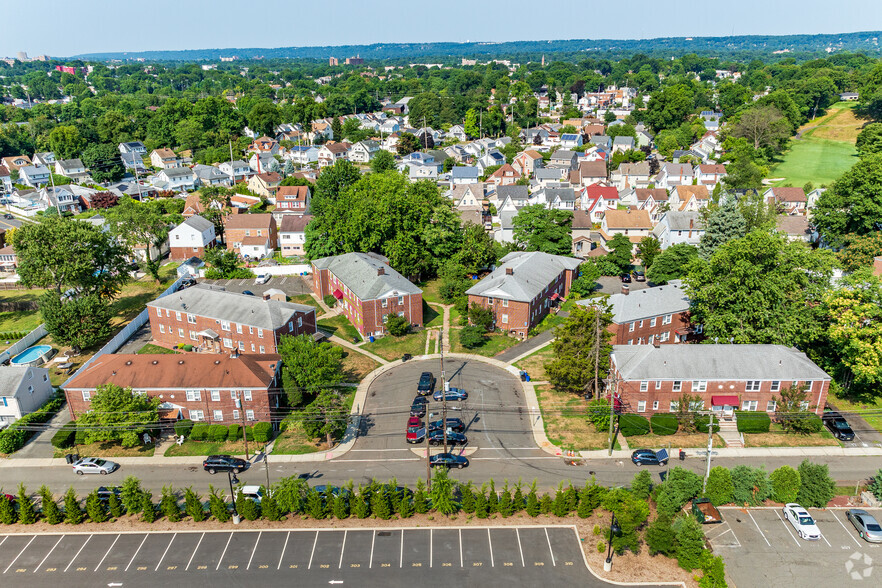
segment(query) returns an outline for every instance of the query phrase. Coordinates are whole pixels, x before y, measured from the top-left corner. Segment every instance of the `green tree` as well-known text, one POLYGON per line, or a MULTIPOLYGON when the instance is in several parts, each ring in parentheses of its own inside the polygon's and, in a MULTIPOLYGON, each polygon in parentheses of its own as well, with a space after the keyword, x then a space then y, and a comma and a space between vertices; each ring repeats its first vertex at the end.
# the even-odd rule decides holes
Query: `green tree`
POLYGON ((735 504, 739 505, 756 506, 762 504, 762 502, 771 496, 772 492, 772 487, 766 472, 763 468, 754 468, 743 464, 731 469, 731 474, 734 490, 733 495, 735 504))
POLYGON ((325 436, 329 449, 332 444, 332 439, 342 437, 347 425, 349 412, 338 392, 333 389, 323 389, 317 395, 314 400, 303 409, 299 417, 299 421, 304 432, 312 438, 325 436))
POLYGON ((862 268, 866 268, 872 266, 874 257, 882 255, 882 232, 875 232, 864 235, 845 235, 842 240, 845 247, 837 253, 837 258, 844 270, 848 272, 856 272, 862 268))
POLYGON ((882 152, 864 156, 819 197, 813 215, 813 222, 824 239, 834 245, 840 245, 847 234, 865 235, 879 230, 879 220, 882 216, 882 158, 882 152))
POLYGON ((641 469, 634 477, 631 486, 631 490, 637 498, 648 501, 653 484, 652 483, 652 477, 649 471, 645 469, 641 469))
POLYGON ((54 128, 49 134, 49 145, 58 160, 63 160, 75 158, 79 155, 85 146, 86 142, 81 136, 79 130, 76 126, 68 125, 61 125, 54 128))
POLYGON ((396 146, 398 155, 401 156, 405 156, 409 154, 420 150, 421 146, 417 137, 411 133, 405 132, 400 135, 396 146))
POLYGON ((17 497, 18 513, 19 523, 27 525, 37 523, 38 515, 33 500, 27 491, 23 483, 20 483, 17 497))
POLYGON ((398 315, 390 315, 385 325, 385 326, 391 336, 400 337, 406 335, 410 329, 410 324, 406 317, 398 315))
POLYGON ((219 522, 226 522, 230 520, 231 516, 222 491, 210 485, 209 488, 209 509, 212 517, 219 522))
POLYGON ((608 247, 610 251, 606 258, 616 265, 620 273, 626 273, 630 268, 632 258, 633 244, 625 235, 620 233, 615 235, 609 242, 608 247))
POLYGON ((635 553, 639 552, 640 540, 638 532, 648 519, 649 513, 649 506, 646 501, 639 499, 631 492, 623 488, 614 488, 605 493, 602 504, 605 509, 614 513, 621 530, 620 535, 610 538, 614 550, 621 555, 626 549, 635 553))
POLYGON ((80 158, 85 166, 89 169, 91 177, 97 182, 101 183, 106 182, 114 182, 118 181, 123 177, 125 170, 117 146, 109 143, 93 143, 84 149, 80 158))
POLYGON ((146 490, 141 493, 140 509, 141 515, 141 521, 147 523, 153 523, 156 519, 156 506, 152 500, 152 493, 146 490))
POLYGON ((98 494, 98 490, 94 490, 87 496, 86 503, 86 512, 91 522, 100 523, 107 521, 108 517, 104 504, 98 494))
POLYGON ((647 236, 642 239, 637 248, 637 256, 641 258, 644 269, 647 269, 651 267, 655 259, 661 252, 661 247, 658 239, 653 236, 647 236))
POLYGON ((290 336, 282 336, 278 347, 278 352, 282 359, 282 386, 292 407, 302 406, 305 398, 315 398, 325 390, 335 387, 343 380, 343 350, 326 342, 317 342, 311 336, 301 335, 296 337, 290 336))
POLYGON ((136 247, 147 245, 145 252, 145 267, 150 274, 158 284, 160 280, 159 270, 162 259, 162 248, 168 239, 169 230, 167 221, 157 206, 153 203, 142 203, 124 196, 115 207, 108 209, 105 214, 109 230, 128 250, 130 255, 135 256, 136 247))
POLYGON ((648 527, 645 535, 645 539, 651 555, 661 554, 667 557, 671 557, 675 555, 677 548, 676 535, 673 531, 670 518, 659 515, 648 527))
POLYGON ((589 296, 597 287, 597 282, 601 275, 599 268, 595 264, 583 263, 579 268, 579 275, 573 282, 570 293, 581 298, 589 296))
POLYGON ((685 121, 687 115, 695 111, 694 90, 685 83, 666 87, 651 96, 644 117, 646 122, 657 132, 662 130, 675 128, 685 121))
MULTIPOLYGON (((248 127, 260 136, 274 136, 274 128, 282 122, 280 113, 278 107, 271 102, 267 101, 260 101, 252 106, 247 115, 248 127)), ((335 139, 339 140, 339 135, 335 135, 335 139)))
POLYGON ((133 447, 140 444, 142 434, 159 421, 158 407, 161 402, 159 398, 151 398, 144 394, 133 392, 131 388, 123 388, 114 384, 105 384, 97 387, 90 400, 89 410, 78 417, 78 424, 86 428, 86 443, 103 442, 118 442, 124 447, 133 447))
POLYGON ((453 489, 454 483, 449 477, 446 469, 440 469, 436 468, 433 474, 430 492, 431 502, 436 512, 442 514, 449 515, 454 513, 459 509, 453 496, 453 489))
POLYGON ((882 379, 882 290, 882 280, 873 274, 869 268, 865 268, 843 279, 838 288, 829 293, 824 300, 829 320, 828 334, 830 343, 840 365, 848 371, 847 381, 867 385, 877 385, 882 379))
POLYGON ((111 335, 113 328, 110 321, 113 316, 111 306, 96 294, 80 295, 70 299, 62 300, 54 292, 47 292, 40 297, 40 312, 47 330, 59 344, 67 345, 80 350, 92 347, 105 340, 111 335))
POLYGON ((462 248, 455 254, 454 259, 469 273, 475 273, 491 266, 497 262, 496 250, 492 239, 483 227, 472 223, 466 223, 462 230, 462 248))
POLYGON ((519 248, 528 251, 539 251, 556 255, 570 255, 572 250, 572 243, 571 228, 573 215, 571 211, 555 209, 547 209, 542 203, 523 207, 513 219, 513 238, 519 248))
POLYGON ((816 416, 814 412, 815 407, 810 405, 811 400, 807 390, 807 386, 794 384, 781 390, 779 396, 773 398, 776 402, 776 419, 786 432, 801 434, 816 433, 821 425, 820 419, 811 417, 816 416))
POLYGON ((64 517, 50 489, 45 484, 41 486, 39 493, 41 498, 41 505, 42 515, 47 524, 54 525, 61 523, 64 517))
POLYGON ((177 502, 177 498, 171 486, 163 486, 161 491, 160 506, 160 510, 169 522, 178 522, 181 517, 181 513, 180 508, 177 502))
POLYGON ((797 500, 799 504, 807 508, 825 508, 835 495, 835 481, 829 476, 829 467, 825 464, 814 464, 805 459, 800 465, 798 469, 800 485, 797 495, 797 500))
POLYGON ((747 233, 747 225, 734 198, 727 198, 718 208, 708 210, 705 221, 705 232, 701 236, 698 250, 700 255, 705 259, 709 259, 720 246, 732 240, 744 237, 747 233))
POLYGON ((83 513, 80 506, 80 502, 74 489, 71 486, 64 496, 64 507, 65 521, 70 524, 75 525, 82 523, 83 519, 83 513))
POLYGON ((705 496, 716 506, 731 503, 734 499, 734 487, 729 469, 721 466, 717 466, 712 468, 706 484, 705 496))
POLYGON ((613 335, 606 329, 612 322, 611 309, 599 301, 597 306, 574 305, 564 323, 556 329, 553 345, 555 359, 545 364, 546 373, 549 381, 556 390, 580 395, 589 394, 597 395, 600 391, 594 388, 595 381, 599 384, 607 377, 609 366, 609 355, 612 350, 610 342, 613 335))
POLYGON ((686 275, 687 269, 690 263, 698 258, 698 249, 692 245, 682 243, 673 245, 663 251, 654 259, 651 267, 646 271, 646 278, 654 284, 663 285, 672 280, 681 278, 686 275))
POLYGON ((480 135, 480 131, 478 122, 478 113, 473 107, 466 112, 464 122, 464 129, 467 136, 473 138, 478 138, 480 135))
POLYGON ((461 345, 467 349, 472 349, 480 347, 487 341, 485 334, 486 332, 483 328, 475 325, 467 325, 459 330, 459 341, 461 345))
POLYGON ((784 465, 773 471, 770 476, 770 481, 772 485, 773 499, 777 502, 785 504, 795 502, 797 499, 799 490, 801 486, 801 480, 799 472, 795 469, 788 465, 784 465))
POLYGON ((857 137, 855 145, 860 156, 882 153, 882 123, 876 122, 865 125, 857 137))
POLYGON ((746 139, 757 150, 763 147, 772 147, 779 150, 784 142, 788 139, 791 134, 790 123, 774 105, 758 105, 746 109, 740 112, 733 126, 732 132, 733 136, 746 139))
POLYGON ((474 303, 469 307, 468 314, 469 323, 479 327, 485 332, 490 332, 493 328, 493 324, 494 320, 492 310, 489 308, 474 303))
POLYGON ((673 526, 675 531, 676 545, 676 556, 679 566, 686 570, 691 570, 700 568, 701 556, 705 548, 705 537, 701 526, 694 517, 686 516, 678 519, 673 526))
POLYGON ((759 191, 752 191, 739 201, 738 207, 739 211, 745 222, 745 234, 757 229, 768 231, 772 231, 776 229, 776 222, 778 214, 777 207, 773 202, 765 202, 759 191))
POLYGON ((739 190, 755 189, 760 188, 765 172, 754 160, 752 153, 746 145, 732 151, 730 155, 731 163, 726 167, 727 174, 723 179, 723 184, 730 189, 739 190))
POLYGON ((141 485, 139 479, 133 476, 127 476, 123 482, 120 495, 123 505, 128 513, 133 514, 139 512, 140 500, 140 495, 142 491, 141 485))
POLYGON ((395 160, 393 155, 388 151, 381 149, 373 157, 370 164, 372 173, 381 173, 395 169, 395 160))

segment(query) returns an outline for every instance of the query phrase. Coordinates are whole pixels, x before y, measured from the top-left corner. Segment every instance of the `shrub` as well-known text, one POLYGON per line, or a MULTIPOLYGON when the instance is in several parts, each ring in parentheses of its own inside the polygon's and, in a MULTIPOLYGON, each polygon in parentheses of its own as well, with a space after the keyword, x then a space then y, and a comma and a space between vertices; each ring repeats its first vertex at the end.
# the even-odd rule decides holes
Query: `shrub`
POLYGON ((526 503, 526 510, 527 514, 531 517, 537 517, 540 513, 540 503, 534 487, 527 496, 526 503))
POLYGON ((650 419, 652 432, 657 435, 672 435, 676 433, 679 427, 679 423, 676 416, 674 414, 662 413, 651 415, 650 419))
POLYGON ((713 504, 717 506, 730 503, 734 501, 734 487, 729 469, 721 466, 717 466, 711 469, 707 482, 705 495, 713 504))
POLYGON ((169 522, 178 522, 181 517, 180 509, 177 502, 177 499, 171 486, 163 486, 161 493, 160 506, 160 510, 169 522))
POLYGON ((133 476, 128 476, 124 481, 121 487, 121 497, 122 503, 128 513, 133 514, 140 512, 142 490, 139 479, 133 476))
POLYGON ((259 518, 261 514, 259 505, 255 501, 240 494, 239 494, 236 500, 236 508, 239 514, 246 520, 253 521, 259 518))
POLYGON ((371 496, 371 510, 374 515, 383 520, 388 520, 392 514, 392 508, 390 502, 388 493, 386 489, 380 489, 380 490, 373 492, 371 496))
POLYGON ((728 588, 725 578, 725 565, 721 556, 715 556, 709 551, 704 551, 701 556, 700 561, 700 567, 703 573, 702 577, 699 581, 699 588, 728 588))
POLYGON ((686 516, 678 519, 673 526, 676 534, 676 557, 679 564, 683 569, 691 571, 700 567, 701 563, 701 556, 704 550, 705 537, 700 524, 696 521, 694 517, 686 516))
POLYGON ((473 325, 468 325, 460 329, 460 342, 462 346, 468 349, 473 349, 481 346, 486 342, 485 331, 480 327, 473 325))
POLYGON ((8 499, 4 496, 0 496, 0 523, 9 525, 17 523, 18 518, 18 514, 16 511, 12 501, 8 499))
POLYGON ((417 482, 413 500, 414 510, 417 514, 425 514, 429 509, 428 498, 426 494, 425 485, 420 477, 417 482))
POLYGON ((185 491, 184 496, 185 510, 187 514, 195 522, 205 521, 206 515, 200 496, 189 486, 185 491))
POLYGON ((209 425, 205 423, 198 423, 193 426, 190 432, 190 439, 198 441, 202 441, 206 439, 209 431, 209 425))
POLYGON ((640 538, 638 531, 645 523, 649 515, 649 506, 646 501, 638 499, 628 490, 621 488, 617 488, 608 491, 604 496, 603 505, 605 509, 614 513, 621 529, 621 533, 617 536, 609 538, 616 552, 620 554, 627 550, 637 553, 640 548, 640 538))
POLYGON ((768 414, 764 412, 750 411, 735 411, 737 422, 737 431, 744 433, 768 433, 771 424, 771 420, 768 414))
POLYGON ((648 469, 641 469, 635 476, 630 487, 636 497, 642 500, 648 500, 652 487, 652 476, 648 469))
POLYGON ((24 485, 20 483, 18 495, 19 522, 23 524, 33 524, 37 521, 38 515, 33 501, 29 494, 28 494, 24 485))
POLYGON ((63 521, 64 517, 62 512, 48 487, 44 484, 40 489, 39 493, 41 497, 42 511, 43 518, 51 525, 55 525, 60 523, 63 521))
POLYGON ((153 523, 156 518, 156 512, 154 503, 152 501, 152 493, 146 490, 141 492, 141 514, 142 512, 141 521, 148 523, 153 523))
POLYGON ((228 433, 227 438, 231 441, 236 441, 242 438, 242 427, 238 424, 231 424, 228 428, 228 433))
POLYGON ((211 441, 218 442, 222 442, 226 440, 228 435, 229 429, 226 425, 214 424, 209 426, 208 437, 211 441))
MULTIPOLYGON (((708 433, 708 431, 710 420, 710 416, 701 414, 703 415, 695 415, 694 420, 695 425, 698 432, 704 433, 708 433)), ((714 420, 713 427, 714 432, 718 432, 720 428, 719 419, 715 418, 714 420)))
POLYGON ((806 413, 802 420, 802 426, 799 432, 805 434, 812 434, 820 432, 823 428, 823 423, 821 417, 814 413, 806 413))
POLYGON ((187 419, 176 421, 174 426, 175 434, 179 436, 183 436, 187 437, 190 433, 194 425, 193 421, 187 419))
POLYGON ((333 308, 337 302, 337 300, 332 294, 328 294, 323 297, 324 302, 329 308, 333 308))
POLYGON ((254 424, 252 428, 253 440, 258 443, 268 443, 272 435, 272 424, 268 422, 259 422, 254 424))
POLYGON ((876 473, 871 479, 869 484, 868 489, 873 495, 877 500, 882 500, 882 468, 876 472, 876 473))
POLYGON ((97 523, 101 523, 106 521, 108 517, 103 503, 96 490, 88 494, 86 501, 86 513, 91 521, 97 523))
POLYGON ((673 467, 670 472, 665 482, 661 485, 656 497, 657 508, 660 516, 667 516, 672 519, 683 507, 688 501, 696 497, 702 488, 702 477, 681 467, 673 467))
POLYGON ((107 504, 110 517, 114 518, 118 518, 122 516, 124 512, 121 501, 120 500, 115 493, 111 493, 108 499, 108 504, 107 504))
POLYGON ((277 521, 281 519, 281 515, 275 498, 267 493, 267 494, 263 499, 260 506, 261 514, 264 519, 273 521, 277 521))
POLYGON ((611 410, 609 401, 602 399, 594 399, 588 403, 587 412, 589 421, 593 423, 597 431, 606 433, 609 429, 610 414, 611 410))
POLYGON ((76 425, 75 440, 75 445, 82 445, 86 444, 86 437, 88 430, 85 425, 76 425))
POLYGON ((597 545, 597 549, 598 553, 603 553, 607 550, 607 546, 605 542, 601 541, 599 541, 597 545))
POLYGON ((460 507, 462 511, 468 514, 474 513, 476 508, 475 495, 470 481, 464 485, 460 484, 459 486, 460 494, 460 507))
POLYGON ((410 328, 410 323, 406 317, 397 315, 392 315, 387 319, 386 328, 392 336, 400 337, 407 334, 410 328))
POLYGON ((785 504, 795 502, 801 485, 800 473, 795 469, 788 465, 784 465, 774 470, 770 476, 770 481, 772 485, 772 498, 776 501, 785 504))
POLYGON ((250 442, 254 440, 253 430, 253 426, 247 426, 242 429, 243 431, 243 436, 250 442))
POLYGON ((677 545, 676 538, 671 526, 671 522, 669 518, 665 516, 658 516, 646 530, 645 539, 651 555, 661 554, 667 557, 673 556, 676 552, 677 545))
POLYGON ((210 493, 209 498, 209 503, 211 515, 219 522, 227 522, 231 518, 229 510, 223 496, 219 490, 210 485, 209 488, 210 493))
POLYGON ((58 430, 53 436, 51 440, 51 444, 58 449, 66 449, 72 447, 73 445, 76 433, 76 423, 67 423, 58 430))
POLYGON ((619 427, 622 434, 625 437, 648 434, 650 431, 650 424, 649 420, 642 416, 631 414, 624 414, 619 417, 619 427))
POLYGON ((193 350, 193 345, 191 344, 184 344, 182 348, 185 351, 189 352, 193 350))
POLYGON ((799 504, 807 508, 825 508, 835 494, 835 482, 830 478, 828 466, 824 464, 814 464, 805 459, 799 466, 798 471, 800 478, 800 485, 797 497, 799 504))
POLYGON ((755 468, 745 465, 739 465, 731 470, 731 476, 734 488, 734 502, 739 505, 757 506, 771 496, 772 490, 765 470, 761 468, 755 468))
POLYGON ((78 498, 72 486, 66 493, 64 497, 64 512, 66 522, 73 525, 77 525, 83 522, 83 515, 78 498))

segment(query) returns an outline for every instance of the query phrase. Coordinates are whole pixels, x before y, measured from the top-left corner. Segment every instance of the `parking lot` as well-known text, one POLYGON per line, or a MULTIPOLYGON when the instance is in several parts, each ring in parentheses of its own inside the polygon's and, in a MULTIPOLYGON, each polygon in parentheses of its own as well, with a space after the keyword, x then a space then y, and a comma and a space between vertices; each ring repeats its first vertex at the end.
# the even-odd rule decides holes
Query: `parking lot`
MULTIPOLYGON (((836 585, 840 583, 864 585, 879 584, 882 573, 882 547, 863 541, 845 515, 845 509, 809 510, 823 536, 817 541, 801 540, 790 523, 783 519, 781 508, 762 508, 754 509, 720 508, 724 521, 721 525, 705 525, 705 532, 716 553, 724 557, 728 573, 737 587, 787 585, 836 585)), ((866 509, 878 520, 882 520, 882 509, 866 509)))
POLYGON ((247 585, 282 577, 312 585, 335 583, 351 580, 373 587, 427 579, 461 585, 465 579, 496 585, 511 581, 519 585, 562 585, 574 583, 603 586, 587 570, 575 527, 472 527, 464 528, 235 531, 79 534, 0 535, 0 582, 10 584, 16 581, 39 586, 64 585, 147 585, 162 581, 178 583, 185 581, 203 585, 220 580, 226 585, 247 585))
MULTIPOLYGON (((200 279, 199 283, 221 286, 229 291, 241 293, 247 290, 258 296, 262 296, 263 292, 269 289, 279 289, 289 296, 308 294, 312 293, 311 282, 298 275, 290 276, 272 276, 266 284, 255 284, 255 278, 239 279, 222 279, 216 280, 200 279)), ((259 273, 259 268, 253 268, 255 274, 259 273)))

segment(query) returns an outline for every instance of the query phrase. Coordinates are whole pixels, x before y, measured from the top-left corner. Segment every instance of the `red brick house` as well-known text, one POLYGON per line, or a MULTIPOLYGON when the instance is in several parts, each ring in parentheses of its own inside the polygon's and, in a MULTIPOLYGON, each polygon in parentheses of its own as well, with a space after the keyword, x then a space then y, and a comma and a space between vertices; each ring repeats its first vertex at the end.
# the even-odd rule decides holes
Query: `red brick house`
POLYGON ((314 307, 258 297, 200 286, 194 286, 157 299, 147 304, 152 336, 154 341, 168 347, 184 344, 193 345, 199 352, 227 353, 236 350, 241 353, 275 353, 282 335, 314 334, 316 330, 316 316, 314 307))
POLYGON ((276 413, 282 392, 278 385, 281 361, 279 356, 274 354, 223 355, 207 354, 104 354, 74 376, 64 388, 71 417, 75 419, 90 409, 92 396, 99 386, 110 383, 160 398, 160 418, 167 422, 183 419, 228 424, 255 421, 271 421, 280 418, 276 413))
POLYGON ((385 324, 389 316, 397 315, 406 317, 411 325, 422 326, 422 291, 390 266, 386 257, 372 253, 350 253, 342 255, 312 260, 313 288, 318 296, 334 295, 342 306, 344 314, 363 336, 380 336, 386 333, 385 324))
POLYGON ((469 305, 475 304, 492 309, 495 327, 525 339, 529 330, 538 324, 559 301, 567 296, 582 260, 539 252, 527 252, 515 251, 503 257, 496 269, 467 291, 469 305))
POLYGON ((831 378, 803 353, 793 348, 779 345, 761 345, 714 344, 716 345, 615 345, 611 354, 610 372, 617 378, 616 393, 626 411, 639 413, 676 412, 679 399, 684 393, 701 397, 703 404, 694 408, 730 414, 732 410, 775 412, 776 406, 774 398, 793 384, 805 385, 809 399, 807 409, 821 415, 825 404, 831 378))
POLYGON ((224 225, 225 233, 224 237, 228 250, 232 250, 244 257, 260 258, 271 254, 277 247, 277 224, 272 214, 268 213, 258 214, 240 214, 228 216, 224 225))

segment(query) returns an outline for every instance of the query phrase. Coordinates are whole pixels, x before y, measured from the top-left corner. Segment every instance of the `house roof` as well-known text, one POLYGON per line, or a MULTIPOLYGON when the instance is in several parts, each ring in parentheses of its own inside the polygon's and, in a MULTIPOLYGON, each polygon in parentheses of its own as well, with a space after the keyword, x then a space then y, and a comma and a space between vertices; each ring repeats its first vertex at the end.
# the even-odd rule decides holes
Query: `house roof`
POLYGON ((801 215, 780 215, 776 217, 776 227, 777 231, 793 236, 798 236, 803 237, 810 234, 809 223, 809 218, 801 215))
POLYGON ((166 390, 173 389, 246 388, 266 388, 272 383, 281 357, 275 354, 244 354, 233 358, 224 354, 104 354, 96 359, 90 366, 76 374, 67 385, 65 389, 94 389, 101 385, 110 383, 135 389, 166 390))
MULTIPOLYGON (((688 311, 690 306, 689 300, 680 285, 679 280, 674 280, 666 285, 636 290, 627 294, 619 293, 610 296, 607 300, 612 309, 614 323, 621 324, 643 319, 688 311)), ((585 306, 592 306, 593 299, 587 299, 576 302, 585 306)))
POLYGON ((190 209, 196 213, 198 213, 204 210, 204 208, 201 202, 201 197, 198 192, 194 192, 187 195, 184 211, 190 209))
POLYGON ((451 170, 451 178, 456 179, 477 179, 480 175, 478 167, 472 166, 454 166, 451 170))
POLYGON ((579 209, 573 211, 573 217, 571 226, 573 230, 586 229, 592 229, 594 224, 589 213, 586 211, 579 209))
POLYGON ((666 163, 663 165, 663 169, 669 176, 684 176, 693 177, 693 170, 692 166, 688 164, 672 163, 666 163))
POLYGON ((255 175, 263 182, 268 185, 272 184, 276 184, 281 183, 282 177, 279 173, 275 172, 266 172, 255 175))
MULTIPOLYGON (((40 374, 44 374, 48 375, 48 370, 44 368, 38 368, 31 366, 16 366, 10 365, 0 367, 0 392, 5 396, 14 396, 16 391, 20 386, 25 375, 31 370, 35 370, 40 374)), ((1 249, 0 253, 4 253, 1 249)))
POLYGON ((521 152, 518 156, 524 155, 532 159, 537 160, 542 159, 542 155, 538 152, 532 149, 528 149, 521 152))
POLYGON ((724 165, 720 164, 701 164, 697 166, 701 173, 708 174, 726 174, 726 169, 724 165))
POLYGON ((699 231, 704 230, 704 222, 700 213, 688 211, 668 211, 663 218, 663 222, 665 222, 670 230, 695 230, 699 231))
POLYGON ((617 188, 610 186, 604 186, 597 184, 591 184, 584 189, 584 193, 587 197, 592 198, 601 197, 606 200, 619 200, 619 194, 617 188))
POLYGON ((613 146, 619 145, 622 146, 629 146, 633 147, 634 143, 634 138, 629 136, 620 136, 615 137, 613 141, 613 146))
POLYGON ((627 162, 621 163, 617 171, 621 175, 625 175, 632 176, 630 175, 644 176, 648 177, 650 174, 650 169, 649 162, 645 161, 631 163, 627 162))
POLYGON ((560 169, 556 168, 539 168, 534 171, 535 178, 538 180, 557 180, 561 179, 561 173, 560 169))
POLYGON ((508 299, 516 301, 529 302, 535 298, 565 270, 575 270, 580 264, 582 260, 539 252, 530 252, 514 251, 503 257, 495 270, 465 292, 470 295, 508 299), (510 269, 512 273, 506 273, 510 269))
POLYGON ((606 163, 603 161, 584 161, 579 163, 579 172, 581 177, 607 177, 607 172, 606 163))
POLYGON ((276 200, 286 200, 305 201, 309 193, 309 186, 280 186, 276 194, 276 200))
POLYGON ((363 253, 348 253, 343 255, 322 258, 314 260, 312 264, 317 270, 327 269, 341 281, 362 301, 375 299, 402 294, 419 294, 423 291, 413 284, 385 262, 380 260, 376 256, 363 253), (383 275, 379 274, 379 269, 383 269, 383 275))
POLYGON ((607 210, 605 213, 605 223, 607 228, 612 229, 652 229, 652 224, 648 210, 628 210, 607 210))
POLYGON ((255 214, 244 214, 231 216, 227 218, 225 225, 226 230, 235 229, 241 229, 270 228, 273 222, 273 215, 269 213, 259 213, 255 214))
POLYGON ((668 201, 669 197, 667 190, 660 188, 649 189, 645 188, 638 188, 634 191, 638 201, 646 201, 650 196, 657 202, 664 202, 668 201))
POLYGON ((560 149, 554 152, 551 157, 551 160, 561 160, 572 161, 573 158, 577 157, 577 153, 569 150, 560 149))
POLYGON ((282 218, 279 230, 280 233, 303 232, 308 224, 313 219, 313 215, 284 214, 282 218))
POLYGON ((560 138, 562 142, 563 141, 574 142, 578 140, 580 136, 581 135, 575 134, 562 134, 560 138))
POLYGON ((174 151, 169 148, 159 148, 152 151, 163 159, 174 159, 177 157, 174 151))
POLYGON ((164 175, 169 178, 185 177, 194 177, 195 175, 191 169, 186 167, 176 167, 162 170, 160 173, 164 175))
POLYGON ((674 187, 674 190, 679 196, 681 200, 688 199, 688 196, 692 196, 699 200, 708 200, 710 196, 707 186, 701 185, 682 185, 674 187))
POLYGON ((806 202, 807 200, 804 190, 800 187, 774 187, 769 189, 776 200, 784 202, 806 202))
POLYGON ((344 153, 348 151, 348 147, 342 143, 326 143, 323 147, 327 149, 333 153, 333 154, 337 154, 344 153))
POLYGON ((194 314, 200 316, 271 330, 278 329, 287 323, 296 312, 304 313, 315 312, 313 306, 270 300, 223 290, 212 289, 197 285, 157 299, 148 303, 147 307, 162 308, 177 312, 194 314))
POLYGON ((561 201, 568 202, 572 202, 576 200, 576 195, 573 188, 544 188, 544 190, 547 202, 554 202, 558 197, 561 201))
POLYGON ((197 164, 193 166, 192 170, 198 177, 203 179, 222 178, 230 178, 227 174, 216 167, 208 165, 197 164))
POLYGON ((59 160, 55 162, 63 169, 76 169, 85 167, 81 159, 77 158, 66 160, 59 160))
POLYGON ((514 200, 525 200, 529 198, 528 186, 516 185, 508 185, 506 186, 498 186, 496 189, 497 198, 499 201, 503 201, 507 198, 511 198, 514 200))
POLYGON ((508 177, 517 177, 519 178, 521 174, 510 165, 511 164, 504 164, 489 177, 499 178, 508 177))
POLYGON ((700 380, 718 381, 769 380, 799 381, 830 380, 829 376, 803 353, 795 349, 780 345, 746 344, 716 344, 707 345, 614 345, 612 354, 619 372, 624 380, 700 380))
POLYGON ((198 214, 190 217, 183 222, 182 225, 186 225, 195 229, 200 232, 207 230, 214 227, 213 223, 200 216, 198 214))

